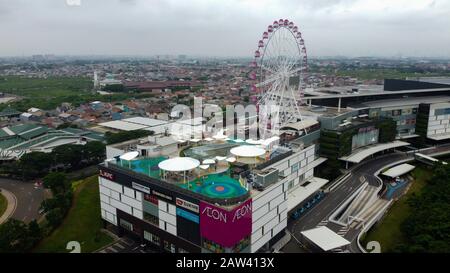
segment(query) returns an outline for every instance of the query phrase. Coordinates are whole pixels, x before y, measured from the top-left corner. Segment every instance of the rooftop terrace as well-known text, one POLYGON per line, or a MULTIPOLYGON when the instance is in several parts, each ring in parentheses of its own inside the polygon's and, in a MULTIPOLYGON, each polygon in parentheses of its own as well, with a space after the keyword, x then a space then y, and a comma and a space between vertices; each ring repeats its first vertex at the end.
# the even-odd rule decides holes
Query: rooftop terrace
MULTIPOLYGON (((178 142, 164 142, 168 144, 160 149, 160 154, 146 155, 142 157, 142 150, 137 149, 138 145, 142 146, 151 144, 156 145, 157 140, 153 142, 142 139, 119 144, 113 147, 130 148, 125 151, 135 150, 139 152, 136 157, 130 160, 123 160, 124 156, 117 156, 113 159, 108 159, 107 164, 111 163, 116 166, 153 179, 166 182, 169 187, 175 186, 182 190, 186 190, 221 203, 220 201, 246 199, 252 191, 245 178, 241 174, 271 160, 271 155, 279 155, 287 152, 289 149, 279 149, 275 146, 250 144, 247 142, 256 143, 256 141, 226 140, 195 140, 183 145, 178 142), (250 153, 237 155, 231 151, 239 147, 245 147, 242 151, 250 153), (198 163, 185 168, 184 162, 191 160, 198 163), (166 153, 172 144, 178 146, 175 152, 166 153), (261 151, 266 152, 261 155, 261 151)), ((147 149, 154 149, 150 146, 143 146, 147 149)))

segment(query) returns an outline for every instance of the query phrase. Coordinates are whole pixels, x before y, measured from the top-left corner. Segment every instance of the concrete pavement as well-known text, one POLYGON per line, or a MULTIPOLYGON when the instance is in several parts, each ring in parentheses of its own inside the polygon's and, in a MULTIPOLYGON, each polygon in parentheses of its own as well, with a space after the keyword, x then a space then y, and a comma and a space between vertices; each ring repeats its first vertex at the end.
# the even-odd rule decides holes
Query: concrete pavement
MULTIPOLYGON (((111 244, 95 252, 96 253, 155 253, 157 252, 152 250, 148 247, 144 247, 134 240, 128 237, 124 236, 124 237, 117 240, 111 244)), ((148 244, 150 245, 149 241, 148 244)))
POLYGON ((17 205, 17 200, 14 194, 4 189, 0 188, 0 194, 4 196, 6 198, 7 202, 7 207, 3 215, 0 215, 0 225, 7 221, 14 213, 16 209, 17 205))
MULTIPOLYGON (((369 185, 378 186, 380 182, 374 173, 388 164, 402 160, 412 158, 412 156, 404 153, 394 153, 375 158, 362 163, 352 170, 352 175, 349 177, 341 184, 326 195, 319 204, 314 207, 299 219, 291 223, 288 228, 295 236, 300 237, 302 231, 314 228, 318 226, 324 225, 353 242, 355 239, 359 231, 356 227, 345 228, 339 225, 329 222, 328 219, 333 212, 353 193, 362 185, 363 181, 367 181, 369 185), (361 179, 362 176, 366 179, 361 179)), ((295 249, 296 242, 292 241, 287 245, 291 245, 286 249, 295 249)))
POLYGON ((20 181, 11 179, 0 178, 0 188, 4 189, 12 193, 16 198, 17 203, 16 208, 13 213, 11 217, 15 219, 23 221, 27 223, 31 221, 40 217, 39 211, 40 203, 44 200, 45 196, 45 190, 41 187, 35 187, 33 183, 20 181))

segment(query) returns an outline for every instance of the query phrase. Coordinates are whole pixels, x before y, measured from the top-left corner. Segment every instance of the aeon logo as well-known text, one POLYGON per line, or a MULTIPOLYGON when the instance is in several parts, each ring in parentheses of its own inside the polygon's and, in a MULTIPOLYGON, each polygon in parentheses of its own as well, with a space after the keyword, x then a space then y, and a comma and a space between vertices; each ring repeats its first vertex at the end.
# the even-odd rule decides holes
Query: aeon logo
POLYGON ((205 207, 203 211, 202 210, 202 215, 205 215, 209 217, 210 218, 214 218, 212 219, 226 223, 227 223, 227 214, 218 210, 218 209, 213 208, 209 207, 205 207))
POLYGON ((234 221, 239 220, 247 215, 252 212, 252 204, 247 204, 243 206, 235 211, 233 219, 233 222, 236 222, 234 221))
MULTIPOLYGON (((210 207, 205 207, 202 212, 202 215, 205 215, 217 221, 224 222, 222 223, 227 223, 229 213, 210 207)), ((252 204, 247 204, 235 210, 233 215, 232 222, 233 223, 241 219, 246 216, 250 213, 251 215, 252 209, 252 204)))

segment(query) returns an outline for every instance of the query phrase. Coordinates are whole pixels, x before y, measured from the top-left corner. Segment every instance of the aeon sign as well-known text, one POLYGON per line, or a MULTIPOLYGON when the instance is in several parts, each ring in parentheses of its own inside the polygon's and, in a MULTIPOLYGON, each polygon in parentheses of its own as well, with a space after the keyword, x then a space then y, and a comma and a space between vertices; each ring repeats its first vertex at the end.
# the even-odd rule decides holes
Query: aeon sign
POLYGON ((225 247, 231 247, 235 245, 245 237, 251 234, 252 228, 252 199, 247 200, 247 201, 230 211, 220 208, 205 202, 200 202, 200 228, 201 236, 205 238, 220 244, 225 247))

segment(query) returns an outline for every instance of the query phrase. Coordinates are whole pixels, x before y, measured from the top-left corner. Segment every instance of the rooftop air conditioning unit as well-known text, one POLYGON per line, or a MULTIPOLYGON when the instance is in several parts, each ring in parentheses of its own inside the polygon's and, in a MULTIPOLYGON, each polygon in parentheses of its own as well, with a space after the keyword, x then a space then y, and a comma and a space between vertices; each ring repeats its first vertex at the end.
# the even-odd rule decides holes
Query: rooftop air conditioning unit
POLYGON ((256 174, 256 183, 265 187, 266 187, 269 185, 277 182, 279 178, 279 170, 274 168, 269 168, 269 169, 262 171, 258 171, 256 174))

